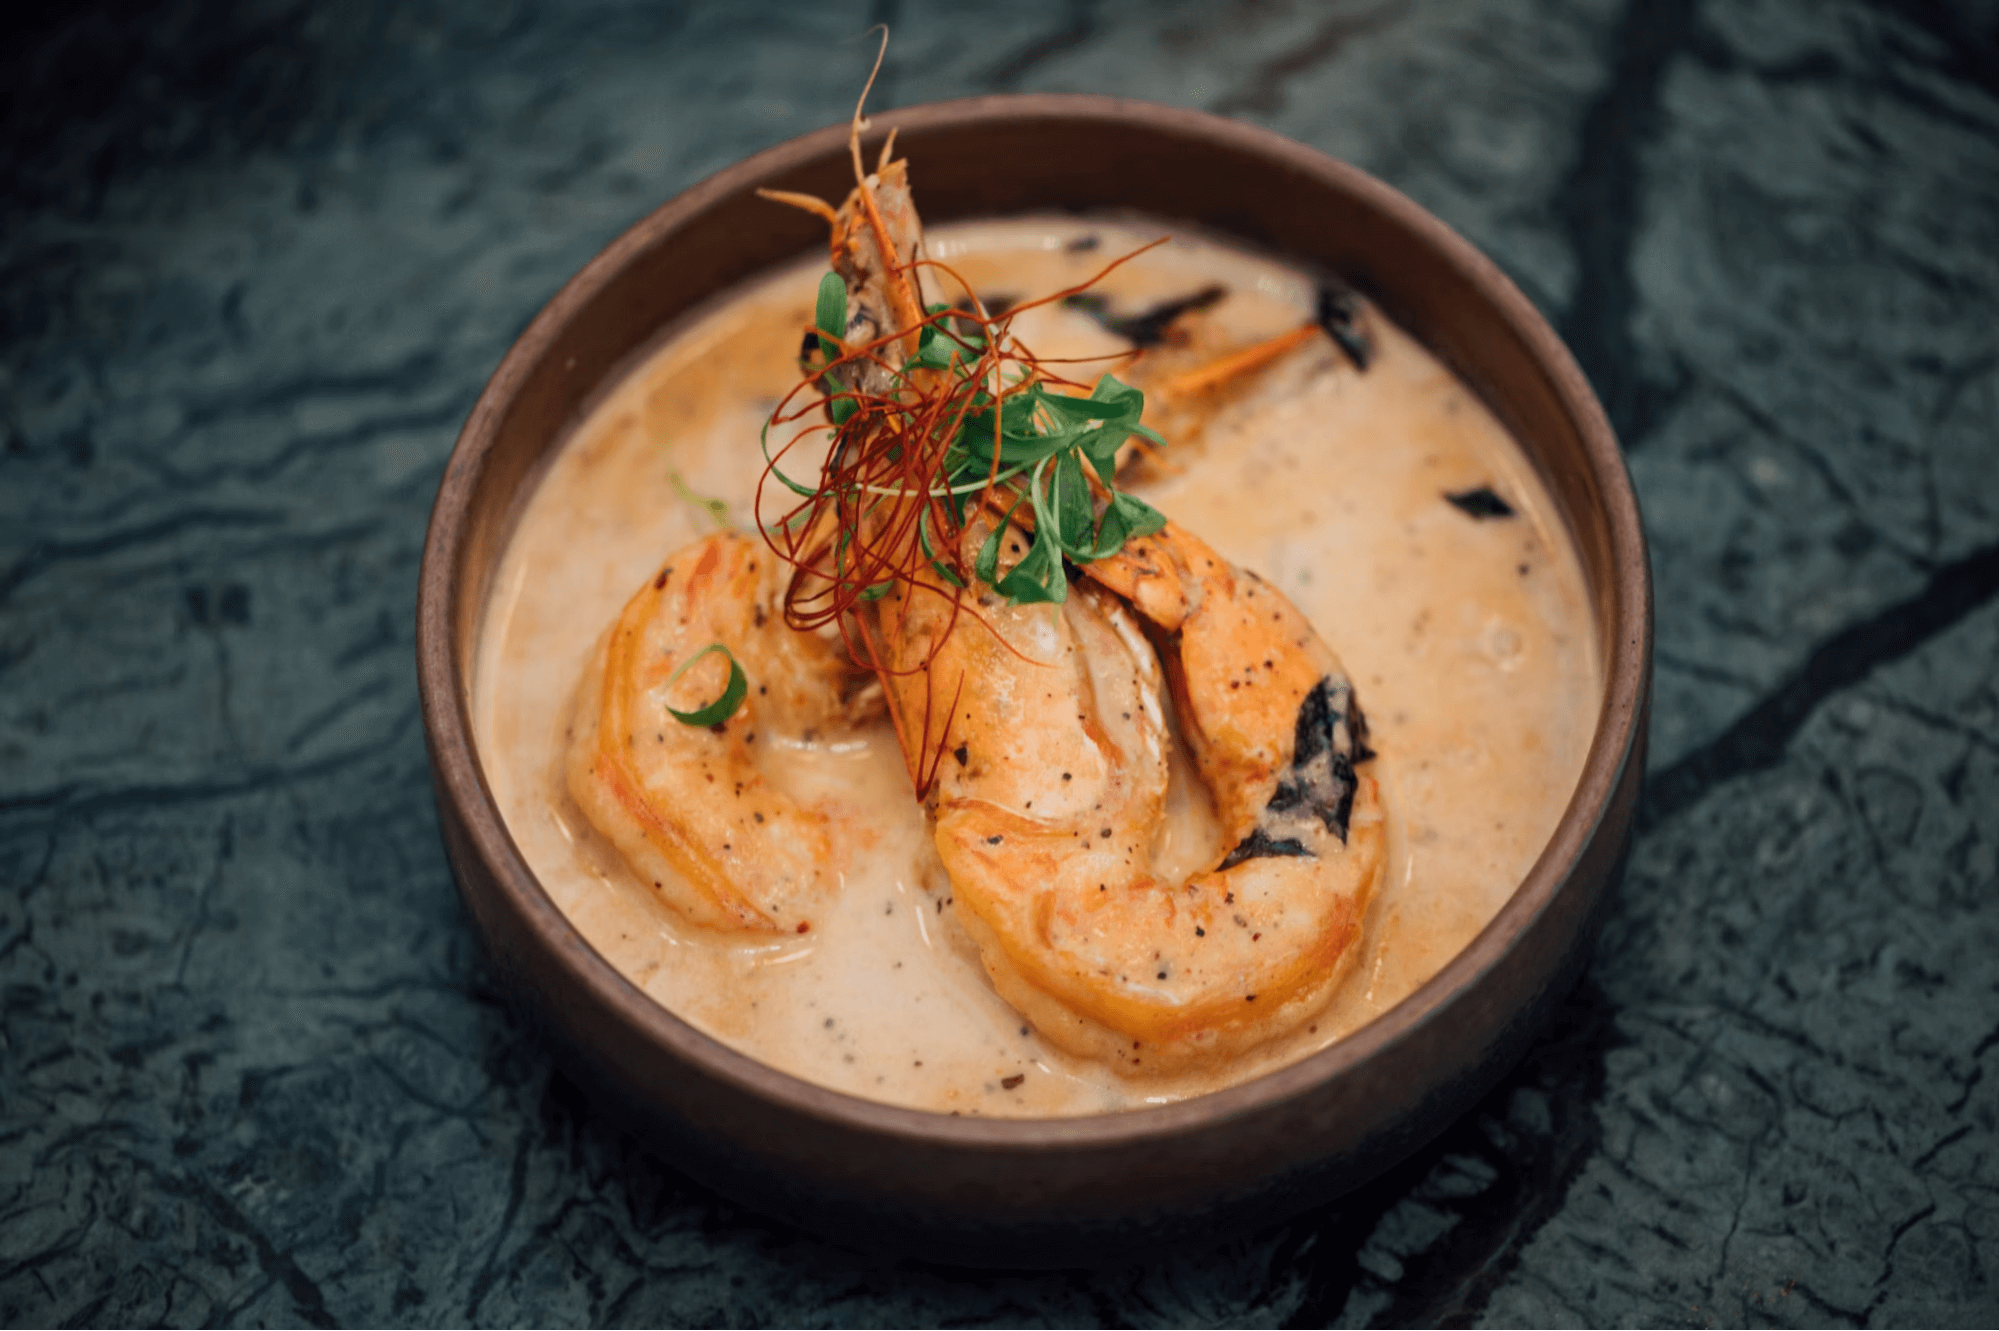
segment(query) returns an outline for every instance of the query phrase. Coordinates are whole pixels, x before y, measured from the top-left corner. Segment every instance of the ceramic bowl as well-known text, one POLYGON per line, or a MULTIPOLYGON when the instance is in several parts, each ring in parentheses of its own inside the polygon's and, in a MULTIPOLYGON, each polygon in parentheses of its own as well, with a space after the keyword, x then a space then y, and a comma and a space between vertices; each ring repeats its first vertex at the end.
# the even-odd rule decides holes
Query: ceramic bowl
POLYGON ((1650 683, 1650 584, 1638 510, 1612 431, 1572 357, 1515 286, 1459 235, 1406 198, 1359 170, 1270 132, 1195 112, 1089 96, 1013 96, 967 100, 878 114, 867 143, 896 128, 929 222, 1034 211, 1133 213, 1188 224, 1355 283, 1459 373, 1522 442, 1565 518, 1588 580, 1606 671, 1597 730, 1579 786, 1544 853, 1494 920, 1455 960, 1405 1001, 1339 1044, 1245 1085, 1168 1106, 1087 1118, 1016 1120, 952 1117, 869 1102, 798 1080, 725 1047, 654 1003, 599 956, 551 901, 510 837, 481 768, 470 704, 475 637, 512 520, 545 459, 588 402, 678 318, 748 278, 825 245, 821 221, 756 199, 759 185, 840 198, 852 184, 844 125, 787 142, 711 177, 647 216, 598 255, 553 298, 506 355, 465 424, 439 491, 422 564, 418 637, 422 705, 444 840, 472 921, 507 992, 544 1031, 564 1068, 662 1159, 750 1206, 850 1243, 981 1265, 1074 1265, 1196 1235, 1259 1227, 1359 1184, 1422 1145, 1504 1074, 1578 976, 1629 842, 1642 768, 1650 683))

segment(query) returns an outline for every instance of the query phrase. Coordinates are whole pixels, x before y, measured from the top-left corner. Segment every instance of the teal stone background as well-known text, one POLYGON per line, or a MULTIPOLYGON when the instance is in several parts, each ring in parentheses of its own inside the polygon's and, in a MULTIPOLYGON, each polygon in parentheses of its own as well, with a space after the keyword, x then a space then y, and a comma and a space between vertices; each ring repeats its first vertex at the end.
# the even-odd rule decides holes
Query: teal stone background
POLYGON ((11 1324, 1710 1324, 1991 1324, 1999 1312, 1999 770, 1999 10, 1992 3, 1723 0, 1024 0, 1023 4, 243 3, 69 5, 0 22, 0 1039, 0 1318, 11 1324), (1101 91, 1199 107, 1262 124, 1357 163, 1410 194, 1491 254, 1563 332, 1612 413, 1645 509, 1658 588, 1652 776, 1630 871, 1587 977, 1524 1065, 1442 1138, 1371 1186, 1292 1221, 1115 1269, 981 1274, 860 1257, 725 1203, 634 1148, 594 1116, 495 992, 449 878, 429 797, 411 654, 415 580, 426 515, 455 432, 504 349, 575 268, 660 201, 746 154, 847 115, 881 20, 895 32, 876 107, 999 90, 1101 91))

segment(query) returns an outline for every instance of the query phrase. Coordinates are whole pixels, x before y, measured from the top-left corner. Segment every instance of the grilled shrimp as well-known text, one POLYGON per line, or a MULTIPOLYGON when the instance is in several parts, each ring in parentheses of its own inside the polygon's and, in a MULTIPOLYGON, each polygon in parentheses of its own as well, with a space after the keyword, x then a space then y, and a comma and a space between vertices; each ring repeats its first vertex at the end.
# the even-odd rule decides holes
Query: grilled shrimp
POLYGON ((870 673, 852 662, 836 638, 794 631, 785 624, 780 606, 789 571, 754 539, 724 531, 682 549, 634 596, 601 642, 580 689, 568 763, 569 791, 588 819, 671 907, 692 923, 725 930, 771 933, 808 932, 815 910, 835 884, 835 847, 828 811, 801 805, 769 782, 755 760, 777 734, 856 726, 879 714, 883 698, 870 673), (723 695, 731 671, 728 659, 718 652, 671 678, 692 657, 717 641, 727 647, 748 677, 748 693, 734 714, 713 726, 688 725, 669 714, 668 707, 690 713, 723 695))
MULTIPOLYGON (((1013 607, 981 585, 965 592, 962 606, 924 587, 903 584, 876 604, 872 634, 887 657, 889 702, 912 774, 939 756, 929 795, 936 844, 969 934, 997 991, 1057 1046, 1133 1075, 1167 1071, 1251 1047, 1304 1025, 1329 998, 1355 959, 1364 910, 1383 869, 1385 822, 1353 688, 1337 659, 1300 612, 1258 576, 1229 564, 1191 533, 1172 525, 1086 567, 1061 607, 1013 607), (1222 826, 1224 853, 1185 882, 1165 882, 1150 865, 1168 790, 1166 690, 1222 826)), ((991 530, 982 519, 967 539, 991 530)))

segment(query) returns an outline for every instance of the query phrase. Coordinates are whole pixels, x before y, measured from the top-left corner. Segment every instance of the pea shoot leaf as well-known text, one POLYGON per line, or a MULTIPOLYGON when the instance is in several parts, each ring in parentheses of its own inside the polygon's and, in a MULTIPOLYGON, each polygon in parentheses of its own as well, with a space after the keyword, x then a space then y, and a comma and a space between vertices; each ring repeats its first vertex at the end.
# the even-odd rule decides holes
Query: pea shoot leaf
POLYGON ((815 312, 815 325, 822 335, 821 349, 829 361, 840 355, 838 343, 845 338, 847 326, 847 293, 845 285, 837 275, 829 271, 821 277, 817 294, 815 312))
MULTIPOLYGON (((1015 603, 1059 603, 1067 598, 1066 562, 1082 564, 1117 553, 1128 539, 1160 530, 1166 519, 1148 505, 1116 489, 1117 452, 1134 434, 1162 447, 1165 441, 1142 423, 1144 394, 1106 373, 1085 398, 1060 391, 1038 377, 1031 355, 1014 354, 983 318, 933 303, 916 335, 915 353, 894 374, 895 390, 871 395, 842 383, 834 364, 850 354, 844 342, 848 305, 846 287, 830 272, 820 280, 814 316, 824 360, 819 383, 836 439, 825 474, 879 446, 886 464, 901 465, 903 441, 929 430, 931 443, 944 445, 928 484, 931 509, 915 523, 923 561, 952 587, 966 585, 954 559, 943 557, 933 543, 931 516, 959 531, 989 484, 1015 497, 1006 519, 986 537, 973 562, 972 575, 1015 603), (1025 554, 1001 574, 1000 549, 1014 535, 1031 543, 1025 554), (939 391, 951 395, 943 425, 922 413, 935 407, 939 391), (1014 528, 1013 519, 1022 503, 1029 505, 1031 532, 1014 528)), ((861 495, 892 496, 900 482, 869 482, 870 487, 838 488, 844 504, 861 495)), ((833 550, 834 578, 845 581, 848 532, 843 531, 833 550)), ((824 500, 832 491, 810 490, 777 471, 781 483, 807 499, 824 500)), ((892 584, 878 581, 855 592, 861 601, 880 599, 892 584)))
POLYGON ((730 673, 723 694, 712 703, 700 708, 686 711, 667 706, 667 712, 683 725, 706 727, 721 724, 734 714, 747 695, 747 676, 727 646, 716 641, 694 654, 669 676, 667 684, 668 689, 695 664, 709 655, 719 652, 728 660, 730 673))

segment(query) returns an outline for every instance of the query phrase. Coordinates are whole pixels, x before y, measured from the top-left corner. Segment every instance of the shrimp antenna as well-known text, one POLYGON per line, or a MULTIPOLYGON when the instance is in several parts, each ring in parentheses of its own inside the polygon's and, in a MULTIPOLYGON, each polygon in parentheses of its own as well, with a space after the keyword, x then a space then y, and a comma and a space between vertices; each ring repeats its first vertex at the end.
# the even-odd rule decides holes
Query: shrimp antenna
POLYGON ((759 187, 755 192, 760 197, 809 212, 827 222, 829 226, 838 226, 838 214, 831 205, 817 197, 796 192, 770 189, 759 187))
POLYGON ((865 104, 884 61, 889 37, 889 27, 885 23, 876 25, 868 31, 880 30, 881 37, 876 60, 868 78, 859 96, 851 123, 849 144, 857 180, 864 179, 866 174, 860 152, 859 136, 870 127, 864 113, 865 104))
MULTIPOLYGON (((887 24, 877 24, 882 34, 876 60, 857 102, 850 128, 849 147, 860 203, 888 276, 890 308, 905 330, 896 340, 901 343, 905 359, 917 353, 918 326, 923 320, 922 302, 916 290, 914 277, 898 259, 898 253, 879 210, 861 152, 860 135, 870 126, 864 115, 865 103, 884 63, 889 37, 887 24)), ((894 144, 892 131, 888 146, 894 144)), ((883 159, 884 166, 888 159, 885 151, 883 159)))

